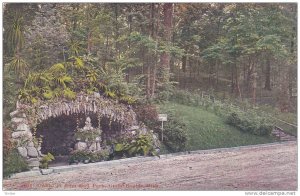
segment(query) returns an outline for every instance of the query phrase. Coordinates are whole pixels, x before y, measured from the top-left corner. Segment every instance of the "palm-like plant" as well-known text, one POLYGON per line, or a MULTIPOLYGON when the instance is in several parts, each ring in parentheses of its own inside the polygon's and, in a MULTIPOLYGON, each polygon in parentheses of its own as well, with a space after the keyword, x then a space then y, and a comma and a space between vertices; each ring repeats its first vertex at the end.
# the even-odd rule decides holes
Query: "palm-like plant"
POLYGON ((22 47, 23 47, 24 43, 24 32, 23 19, 20 15, 16 13, 15 17, 10 27, 8 28, 5 38, 7 41, 9 49, 15 53, 17 53, 17 55, 22 47))
POLYGON ((28 67, 28 63, 19 55, 15 55, 10 61, 8 64, 10 70, 12 70, 16 73, 19 78, 26 74, 27 71, 29 66, 28 67))
POLYGON ((78 42, 80 41, 71 40, 71 42, 69 44, 69 55, 72 56, 79 56, 81 52, 85 50, 82 46, 82 43, 78 42))

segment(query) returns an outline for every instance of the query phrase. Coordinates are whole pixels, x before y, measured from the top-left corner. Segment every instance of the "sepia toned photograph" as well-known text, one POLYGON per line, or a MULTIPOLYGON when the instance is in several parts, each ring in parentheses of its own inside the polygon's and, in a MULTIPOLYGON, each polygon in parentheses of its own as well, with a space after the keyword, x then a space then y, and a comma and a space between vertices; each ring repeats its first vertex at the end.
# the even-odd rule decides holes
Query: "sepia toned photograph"
POLYGON ((2 147, 2 191, 7 195, 15 195, 16 191, 81 191, 206 191, 232 192, 243 191, 241 195, 296 195, 298 188, 297 119, 297 16, 297 2, 245 2, 241 3, 217 2, 144 2, 127 3, 117 2, 95 3, 81 2, 31 2, 2 2, 2 147))

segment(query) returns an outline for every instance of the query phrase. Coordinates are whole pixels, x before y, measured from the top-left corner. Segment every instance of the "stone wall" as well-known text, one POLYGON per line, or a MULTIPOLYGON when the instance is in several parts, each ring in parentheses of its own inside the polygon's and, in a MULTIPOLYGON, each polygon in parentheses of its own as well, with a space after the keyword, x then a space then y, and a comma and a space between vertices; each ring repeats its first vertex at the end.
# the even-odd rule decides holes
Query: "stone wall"
POLYGON ((10 114, 10 115, 12 119, 11 121, 13 130, 12 135, 12 140, 16 142, 18 147, 17 147, 19 154, 23 157, 27 159, 29 166, 33 168, 34 169, 38 169, 39 163, 40 158, 42 157, 42 153, 40 152, 41 148, 36 144, 34 144, 33 139, 33 135, 30 129, 26 114, 19 110, 17 110, 11 113, 10 114))
MULTIPOLYGON (((34 129, 36 132, 36 126, 47 119, 64 115, 81 114, 94 113, 118 123, 122 125, 120 131, 126 132, 131 131, 132 126, 136 128, 138 123, 136 119, 136 115, 129 105, 117 103, 116 101, 103 97, 98 92, 91 95, 87 95, 83 93, 79 93, 75 100, 59 99, 50 102, 44 101, 40 101, 36 104, 32 105, 28 105, 18 102, 17 105, 16 111, 10 113, 12 128, 12 138, 17 144, 18 151, 22 157, 26 158, 29 164, 32 169, 38 169, 39 161, 43 156, 41 152, 41 147, 34 135, 34 129)), ((97 148, 97 142, 93 147, 97 148)))

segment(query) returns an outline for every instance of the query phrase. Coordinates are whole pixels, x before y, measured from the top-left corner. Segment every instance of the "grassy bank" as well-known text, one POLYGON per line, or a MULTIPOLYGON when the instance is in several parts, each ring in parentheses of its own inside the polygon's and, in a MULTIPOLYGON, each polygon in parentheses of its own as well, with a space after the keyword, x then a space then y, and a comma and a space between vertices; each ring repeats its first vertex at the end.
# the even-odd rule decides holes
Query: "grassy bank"
POLYGON ((194 150, 207 149, 239 146, 257 144, 273 142, 276 141, 270 137, 266 137, 258 136, 243 132, 225 123, 224 119, 198 107, 187 106, 171 102, 167 102, 167 103, 159 105, 160 112, 163 113, 166 111, 172 110, 183 117, 188 129, 188 141, 187 150, 194 150))

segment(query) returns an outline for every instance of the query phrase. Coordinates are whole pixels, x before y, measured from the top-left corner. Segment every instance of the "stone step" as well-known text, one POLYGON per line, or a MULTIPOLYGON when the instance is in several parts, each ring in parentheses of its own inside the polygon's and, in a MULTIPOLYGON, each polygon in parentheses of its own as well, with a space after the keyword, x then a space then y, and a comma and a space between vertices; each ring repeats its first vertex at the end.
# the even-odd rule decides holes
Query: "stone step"
POLYGON ((283 131, 279 129, 273 129, 271 133, 272 133, 272 135, 278 138, 282 141, 296 141, 297 139, 295 136, 288 134, 283 131))

